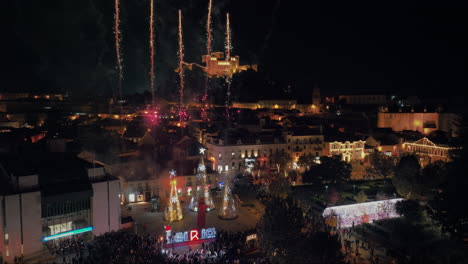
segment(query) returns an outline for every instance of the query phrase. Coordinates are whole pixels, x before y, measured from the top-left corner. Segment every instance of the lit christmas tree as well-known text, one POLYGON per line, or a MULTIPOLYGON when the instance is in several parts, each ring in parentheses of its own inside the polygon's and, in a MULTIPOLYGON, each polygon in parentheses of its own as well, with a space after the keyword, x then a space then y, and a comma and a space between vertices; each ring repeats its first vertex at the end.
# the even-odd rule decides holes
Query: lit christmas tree
POLYGON ((197 186, 201 186, 201 188, 196 190, 193 194, 189 206, 189 210, 197 212, 198 210, 198 204, 200 199, 204 197, 204 202, 206 207, 206 211, 210 211, 214 210, 215 206, 213 200, 211 196, 209 187, 206 183, 206 179, 207 177, 206 172, 206 168, 203 157, 206 150, 205 148, 200 148, 201 159, 197 169, 197 182, 197 186))
POLYGON ((232 177, 226 174, 226 178, 225 182, 224 193, 221 207, 218 215, 220 219, 227 220, 233 219, 237 217, 237 208, 234 200, 232 194, 230 186, 231 184, 232 177))
POLYGON ((168 173, 170 173, 170 198, 164 215, 164 219, 169 222, 173 222, 182 220, 183 218, 182 210, 180 204, 180 203, 177 192, 177 183, 175 178, 176 172, 175 170, 172 170, 168 173))

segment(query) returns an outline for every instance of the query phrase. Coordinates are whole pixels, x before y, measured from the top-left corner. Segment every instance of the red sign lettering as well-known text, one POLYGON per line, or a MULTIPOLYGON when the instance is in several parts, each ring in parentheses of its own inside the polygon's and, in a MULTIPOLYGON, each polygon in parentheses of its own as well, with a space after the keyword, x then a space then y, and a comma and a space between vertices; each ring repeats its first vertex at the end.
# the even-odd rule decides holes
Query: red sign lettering
POLYGON ((190 236, 189 240, 192 241, 201 239, 199 237, 199 231, 196 229, 194 229, 190 231, 190 236))

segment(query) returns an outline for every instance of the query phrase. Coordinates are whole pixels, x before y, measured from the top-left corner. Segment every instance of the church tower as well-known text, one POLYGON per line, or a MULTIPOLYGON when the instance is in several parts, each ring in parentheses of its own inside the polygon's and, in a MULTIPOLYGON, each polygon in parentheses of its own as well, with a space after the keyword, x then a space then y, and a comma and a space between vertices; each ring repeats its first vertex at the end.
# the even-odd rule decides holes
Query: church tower
POLYGON ((320 90, 318 86, 319 85, 315 85, 313 89, 312 96, 312 109, 314 113, 316 113, 320 112, 321 102, 320 94, 320 90))

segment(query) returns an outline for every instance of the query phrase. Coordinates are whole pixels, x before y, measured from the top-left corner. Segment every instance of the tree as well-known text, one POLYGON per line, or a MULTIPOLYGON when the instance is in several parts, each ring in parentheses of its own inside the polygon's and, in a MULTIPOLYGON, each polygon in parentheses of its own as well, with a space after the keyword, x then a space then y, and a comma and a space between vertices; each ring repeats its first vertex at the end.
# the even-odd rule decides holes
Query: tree
POLYGON ((409 155, 401 158, 400 161, 395 169, 395 174, 392 181, 398 193, 403 197, 412 197, 416 198, 417 197, 421 198, 422 188, 422 182, 421 167, 416 156, 414 155, 409 155))
POLYGON ((369 241, 380 245, 388 250, 391 257, 397 259, 397 263, 429 263, 434 264, 457 263, 464 263, 464 256, 463 245, 447 239, 439 234, 433 227, 424 220, 416 222, 411 222, 405 217, 402 218, 388 219, 377 222, 373 224, 364 224, 356 227, 356 232, 369 241))
POLYGON ((418 201, 414 200, 404 200, 396 203, 395 208, 396 206, 396 211, 401 215, 402 215, 408 220, 415 223, 420 221, 422 219, 423 207, 420 205, 418 201))
POLYGON ((439 160, 428 164, 426 167, 424 167, 422 172, 424 181, 423 183, 427 190, 431 192, 432 193, 436 192, 436 189, 447 180, 448 176, 448 170, 451 165, 452 164, 448 165, 447 164, 439 160))
POLYGON ((383 177, 386 179, 387 177, 391 177, 393 175, 395 167, 394 159, 392 157, 388 156, 382 152, 376 151, 378 152, 374 152, 369 155, 370 163, 370 167, 368 167, 366 171, 370 175, 374 178, 378 178, 383 177))
POLYGON ((461 239, 468 231, 468 208, 465 202, 466 192, 468 189, 468 177, 465 176, 468 169, 468 113, 464 113, 458 125, 459 147, 451 152, 452 162, 446 165, 445 169, 439 170, 438 168, 434 174, 430 168, 431 173, 427 173, 432 176, 432 180, 441 181, 441 183, 436 189, 434 199, 429 202, 430 209, 429 212, 434 219, 442 226, 443 231, 448 232, 457 239, 461 239))
POLYGON ((308 183, 312 182, 331 183, 340 183, 346 181, 350 178, 351 172, 351 166, 349 163, 342 161, 340 156, 327 157, 325 156, 321 158, 321 163, 315 166, 312 166, 309 170, 305 172, 303 178, 303 182, 308 183))
POLYGON ((362 203, 366 202, 368 198, 364 191, 365 190, 361 190, 356 196, 355 194, 355 198, 356 202, 361 203, 362 203))
POLYGON ((360 179, 364 179, 364 177, 366 174, 366 166, 364 166, 361 162, 361 161, 356 160, 352 160, 350 163, 352 168, 351 175, 351 179, 355 180, 360 179))
POLYGON ((340 197, 340 196, 336 188, 332 187, 331 187, 328 192, 327 197, 330 204, 334 205, 339 201, 340 197))
POLYGON ((257 231, 261 248, 271 263, 340 263, 340 249, 341 245, 337 237, 324 230, 308 230, 306 227, 306 222, 303 216, 303 211, 296 203, 293 199, 289 198, 284 199, 274 196, 266 206, 264 214, 258 226, 257 231))
POLYGON ((288 179, 280 175, 275 175, 277 176, 273 176, 271 181, 269 185, 269 190, 271 195, 276 197, 285 198, 288 196, 291 190, 290 185, 288 179))
POLYGON ((301 155, 299 158, 297 163, 301 168, 308 169, 314 164, 315 164, 314 159, 315 161, 314 156, 310 155, 301 155))
POLYGON ((285 153, 281 152, 276 152, 278 153, 273 154, 270 159, 272 165, 277 167, 276 168, 278 169, 278 173, 284 175, 286 171, 288 163, 291 161, 289 156, 285 153))
POLYGON ((296 203, 290 198, 283 199, 278 197, 273 197, 267 205, 266 204, 265 212, 259 224, 258 231, 260 246, 270 260, 274 263, 294 263, 293 260, 300 255, 297 243, 301 237, 301 231, 304 225, 303 213, 296 203))

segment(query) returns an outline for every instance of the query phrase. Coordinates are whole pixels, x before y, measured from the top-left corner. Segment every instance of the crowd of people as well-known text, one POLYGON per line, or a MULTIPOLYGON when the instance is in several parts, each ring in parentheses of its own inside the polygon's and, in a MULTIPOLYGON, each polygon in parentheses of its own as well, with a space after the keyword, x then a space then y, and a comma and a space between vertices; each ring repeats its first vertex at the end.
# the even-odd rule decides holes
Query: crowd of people
POLYGON ((86 245, 82 236, 76 236, 72 238, 74 239, 63 239, 57 242, 55 241, 47 243, 46 242, 46 246, 53 255, 63 256, 64 255, 68 255, 72 253, 79 254, 83 252, 86 246, 86 245))
POLYGON ((136 264, 150 264, 154 263, 169 264, 204 264, 225 263, 266 264, 270 262, 257 254, 254 258, 245 254, 246 237, 256 231, 254 229, 242 232, 229 232, 221 231, 217 233, 217 237, 215 241, 202 244, 201 248, 193 248, 183 253, 179 250, 164 247, 164 241, 156 239, 150 235, 139 235, 126 231, 110 232, 97 237, 91 242, 87 244, 81 239, 78 241, 68 240, 64 240, 58 243, 68 250, 63 250, 58 245, 49 247, 52 250, 56 250, 63 259, 58 258, 59 261, 49 262, 49 264, 65 263, 70 264, 96 264, 100 263, 113 264, 131 263, 136 264), (81 245, 78 248, 75 244, 81 245))
MULTIPOLYGON (((377 264, 381 263, 381 257, 376 252, 376 246, 371 243, 366 239, 360 239, 358 234, 354 231, 354 227, 350 228, 342 229, 340 231, 340 237, 344 248, 346 259, 346 263, 352 264, 357 262, 357 259, 363 259, 367 258, 367 261, 372 264, 377 264), (367 257, 364 257, 364 252, 366 252, 367 257)), ((388 250, 384 250, 385 254, 384 258, 389 258, 389 254, 388 250)))

